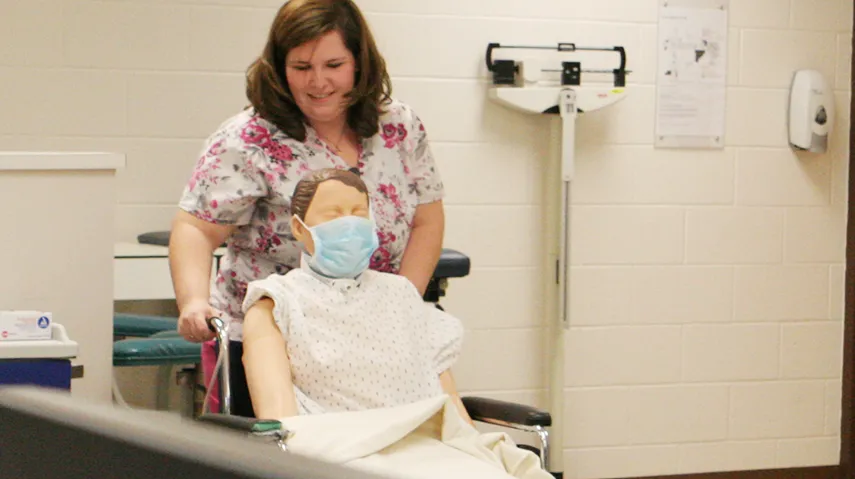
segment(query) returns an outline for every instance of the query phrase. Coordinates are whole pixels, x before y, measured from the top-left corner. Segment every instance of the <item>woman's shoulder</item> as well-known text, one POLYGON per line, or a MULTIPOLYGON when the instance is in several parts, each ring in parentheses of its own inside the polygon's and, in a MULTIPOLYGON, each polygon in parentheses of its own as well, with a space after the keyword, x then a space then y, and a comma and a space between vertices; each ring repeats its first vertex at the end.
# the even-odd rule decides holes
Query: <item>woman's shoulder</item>
POLYGON ((208 138, 229 139, 235 139, 240 137, 240 132, 253 122, 256 115, 253 109, 250 107, 237 112, 223 120, 213 131, 208 138))
POLYGON ((278 142, 296 141, 289 137, 273 123, 265 119, 252 107, 247 107, 223 121, 208 138, 208 142, 222 142, 229 147, 241 149, 253 149, 259 147, 264 147, 271 143, 274 138, 278 142))
POLYGON ((426 129, 418 115, 410 105, 399 100, 393 99, 388 104, 384 105, 384 112, 379 119, 379 134, 388 149, 399 143, 403 144, 407 151, 413 151, 422 143, 426 136, 426 129))
POLYGON ((406 125, 412 125, 420 122, 419 118, 413 107, 409 104, 395 98, 391 98, 389 102, 383 105, 383 112, 380 116, 380 124, 395 123, 402 123, 406 125))

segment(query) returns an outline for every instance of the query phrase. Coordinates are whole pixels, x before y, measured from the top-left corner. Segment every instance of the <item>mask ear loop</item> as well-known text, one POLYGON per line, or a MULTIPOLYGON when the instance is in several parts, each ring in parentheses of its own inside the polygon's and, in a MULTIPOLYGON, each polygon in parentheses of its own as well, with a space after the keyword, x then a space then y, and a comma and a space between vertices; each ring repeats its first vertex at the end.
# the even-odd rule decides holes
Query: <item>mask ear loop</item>
POLYGON ((309 227, 305 224, 303 220, 299 218, 300 217, 296 214, 291 215, 308 231, 309 231, 309 227))
POLYGON ((375 213, 374 206, 373 208, 373 203, 369 196, 369 203, 368 207, 369 211, 369 216, 368 218, 372 223, 375 235, 379 235, 379 227, 375 213))
POLYGON ((368 219, 373 223, 376 225, 376 219, 373 206, 369 198, 369 203, 368 207, 369 213, 368 219))
POLYGON ((367 194, 368 205, 369 215, 368 219, 369 218, 375 226, 375 229, 377 229, 377 217, 375 213, 374 201, 372 199, 371 195, 367 194))
MULTIPOLYGON (((312 237, 313 243, 316 243, 316 239, 314 234, 312 231, 305 223, 297 214, 291 215, 301 224, 308 234, 312 237)), ((303 253, 309 256, 312 256, 308 251, 304 242, 300 241, 300 247, 303 253)), ((293 231, 292 234, 293 237, 293 231)))
POLYGON ((380 242, 379 232, 379 228, 376 219, 374 211, 373 203, 369 195, 368 199, 369 201, 368 205, 369 213, 369 220, 371 221, 373 229, 373 233, 377 243, 378 247, 380 242))

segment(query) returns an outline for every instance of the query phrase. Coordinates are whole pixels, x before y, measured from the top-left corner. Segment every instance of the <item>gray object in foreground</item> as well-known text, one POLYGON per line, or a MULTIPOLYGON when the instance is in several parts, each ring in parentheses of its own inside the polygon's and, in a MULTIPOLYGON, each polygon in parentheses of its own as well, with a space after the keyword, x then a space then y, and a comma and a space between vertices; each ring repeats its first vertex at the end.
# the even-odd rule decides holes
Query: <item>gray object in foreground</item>
POLYGON ((107 404, 93 405, 72 398, 66 393, 26 386, 0 387, 0 460, 3 477, 19 479, 150 479, 154 478, 207 479, 381 479, 381 477, 281 451, 275 444, 256 440, 245 435, 173 416, 167 413, 119 409, 107 404))

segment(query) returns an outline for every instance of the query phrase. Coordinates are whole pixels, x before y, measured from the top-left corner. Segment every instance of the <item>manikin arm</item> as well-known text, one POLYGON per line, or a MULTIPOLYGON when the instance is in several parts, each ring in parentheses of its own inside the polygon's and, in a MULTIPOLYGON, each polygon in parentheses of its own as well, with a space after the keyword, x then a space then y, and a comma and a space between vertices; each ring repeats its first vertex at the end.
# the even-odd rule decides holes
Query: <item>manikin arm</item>
POLYGON ((439 378, 443 389, 453 400, 462 418, 468 422, 469 424, 475 426, 463 403, 458 392, 450 369, 449 369, 440 374, 439 378))
POLYGON ((245 314, 243 328, 243 339, 244 351, 242 360, 245 370, 248 387, 256 417, 262 419, 276 419, 299 415, 291 375, 291 368, 284 339, 274 320, 273 313, 274 301, 268 298, 263 298, 253 305, 245 314))

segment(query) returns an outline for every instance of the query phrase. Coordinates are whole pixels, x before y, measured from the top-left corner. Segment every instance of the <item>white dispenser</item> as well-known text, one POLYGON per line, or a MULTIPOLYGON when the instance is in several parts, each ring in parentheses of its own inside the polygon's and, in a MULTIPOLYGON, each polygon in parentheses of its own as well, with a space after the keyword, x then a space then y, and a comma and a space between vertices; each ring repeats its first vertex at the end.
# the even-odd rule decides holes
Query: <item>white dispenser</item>
POLYGON ((794 73, 790 91, 789 116, 788 126, 789 134, 789 143, 793 148, 818 153, 823 153, 827 151, 830 133, 833 127, 834 111, 834 96, 832 90, 821 73, 815 70, 799 70, 794 73))

